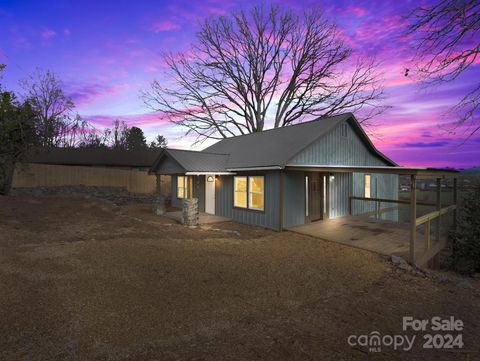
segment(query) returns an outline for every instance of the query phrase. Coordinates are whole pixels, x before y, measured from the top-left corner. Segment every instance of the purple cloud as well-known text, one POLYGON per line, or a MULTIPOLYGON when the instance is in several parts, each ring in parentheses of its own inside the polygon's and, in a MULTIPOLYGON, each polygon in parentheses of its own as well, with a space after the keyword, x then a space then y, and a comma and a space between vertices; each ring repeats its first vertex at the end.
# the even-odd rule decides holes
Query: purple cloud
POLYGON ((151 30, 155 33, 156 33, 175 30, 180 28, 180 26, 176 23, 169 21, 162 21, 164 22, 159 22, 152 25, 151 30))
POLYGON ((43 39, 48 40, 58 35, 57 34, 54 30, 48 29, 46 29, 42 31, 41 35, 43 39))
POLYGON ((435 141, 433 142, 419 142, 405 143, 404 145, 405 147, 418 148, 429 148, 442 147, 447 145, 450 143, 447 141, 435 141))

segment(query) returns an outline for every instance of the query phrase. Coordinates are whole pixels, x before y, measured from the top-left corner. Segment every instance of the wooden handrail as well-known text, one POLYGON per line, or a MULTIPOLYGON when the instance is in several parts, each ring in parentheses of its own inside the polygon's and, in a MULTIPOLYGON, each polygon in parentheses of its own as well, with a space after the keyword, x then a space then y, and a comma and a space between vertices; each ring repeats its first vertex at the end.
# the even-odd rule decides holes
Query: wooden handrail
MULTIPOLYGON (((391 203, 406 204, 410 204, 410 200, 399 200, 401 199, 396 200, 392 199, 374 198, 369 198, 354 196, 350 196, 351 201, 352 200, 356 200, 373 201, 391 203)), ((435 203, 423 202, 418 202, 415 204, 419 205, 430 206, 436 206, 436 204, 435 203)))
POLYGON ((441 216, 442 215, 447 213, 452 210, 454 210, 457 208, 456 205, 450 205, 450 206, 442 208, 438 211, 434 211, 425 215, 421 216, 416 219, 416 226, 418 226, 434 219, 441 216))

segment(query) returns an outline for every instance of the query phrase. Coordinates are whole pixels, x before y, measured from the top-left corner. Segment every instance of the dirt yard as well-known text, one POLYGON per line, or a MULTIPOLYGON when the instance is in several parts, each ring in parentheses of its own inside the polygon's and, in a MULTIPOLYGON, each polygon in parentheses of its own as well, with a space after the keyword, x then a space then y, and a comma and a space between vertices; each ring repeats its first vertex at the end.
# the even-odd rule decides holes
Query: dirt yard
POLYGON ((472 288, 460 288, 455 281, 438 281, 410 274, 396 268, 389 262, 371 253, 287 232, 278 233, 254 227, 225 223, 212 229, 188 229, 165 218, 154 216, 149 206, 118 206, 94 199, 53 197, 25 198, 0 197, 0 360, 360 360, 364 359, 391 360, 480 360, 480 280, 469 279, 472 288), (402 335, 402 316, 424 319, 453 317, 464 321, 463 350, 422 350, 423 332, 406 332, 417 337, 413 350, 406 352, 383 346, 381 352, 370 353, 368 347, 347 345, 347 337, 378 331, 382 335, 402 335))

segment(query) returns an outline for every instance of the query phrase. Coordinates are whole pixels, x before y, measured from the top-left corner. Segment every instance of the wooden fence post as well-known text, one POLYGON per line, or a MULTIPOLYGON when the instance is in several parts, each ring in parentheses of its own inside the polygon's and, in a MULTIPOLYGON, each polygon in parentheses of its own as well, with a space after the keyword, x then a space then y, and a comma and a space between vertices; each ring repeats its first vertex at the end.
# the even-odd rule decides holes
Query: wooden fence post
POLYGON ((453 227, 455 231, 457 227, 457 210, 456 210, 458 207, 457 200, 458 202, 457 195, 458 197, 457 190, 457 178, 454 178, 453 181, 453 203, 456 207, 453 212, 453 227))
MULTIPOLYGON (((436 210, 440 212, 441 206, 441 178, 437 178, 436 181, 436 210)), ((440 243, 440 227, 441 225, 440 216, 439 216, 436 221, 435 237, 435 241, 440 243)))
POLYGON ((416 176, 412 173, 410 181, 410 239, 410 261, 412 265, 415 265, 415 254, 416 232, 416 176))

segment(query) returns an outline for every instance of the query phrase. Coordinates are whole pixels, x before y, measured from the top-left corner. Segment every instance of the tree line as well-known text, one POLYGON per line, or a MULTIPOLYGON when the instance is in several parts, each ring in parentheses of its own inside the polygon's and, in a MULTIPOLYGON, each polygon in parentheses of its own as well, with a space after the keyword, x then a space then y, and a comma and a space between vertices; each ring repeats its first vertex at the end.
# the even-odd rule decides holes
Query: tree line
POLYGON ((27 78, 20 81, 22 92, 18 94, 3 88, 2 77, 6 65, 0 64, 0 193, 4 193, 8 190, 11 180, 15 163, 22 160, 31 152, 38 148, 74 147, 81 148, 106 148, 130 150, 151 148, 156 149, 165 147, 168 141, 159 134, 149 145, 141 128, 129 126, 123 121, 115 120, 111 127, 101 130, 97 129, 87 120, 81 117, 75 110, 75 105, 72 99, 65 93, 62 82, 53 72, 38 70, 27 78))

